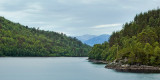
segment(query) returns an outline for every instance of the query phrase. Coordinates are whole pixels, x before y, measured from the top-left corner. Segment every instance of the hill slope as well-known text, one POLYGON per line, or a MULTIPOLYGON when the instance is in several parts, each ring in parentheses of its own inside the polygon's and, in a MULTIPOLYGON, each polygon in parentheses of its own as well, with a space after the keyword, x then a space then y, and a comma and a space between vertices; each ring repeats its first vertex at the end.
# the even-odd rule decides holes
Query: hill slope
POLYGON ((108 41, 109 37, 110 37, 110 35, 105 34, 98 36, 97 36, 83 42, 91 46, 93 46, 95 44, 100 44, 106 42, 104 41, 108 41))
POLYGON ((118 62, 122 64, 141 65, 149 65, 156 66, 160 65, 160 9, 156 9, 158 10, 152 10, 144 13, 140 13, 140 14, 135 16, 134 21, 130 22, 131 23, 126 23, 121 31, 113 32, 109 40, 109 44, 108 42, 106 42, 101 45, 100 44, 94 45, 94 46, 89 54, 89 58, 91 59, 104 60, 111 62, 114 61, 118 62))
POLYGON ((87 56, 88 51, 90 50, 90 46, 84 44, 80 41, 75 38, 68 37, 64 34, 61 33, 61 34, 55 32, 39 30, 34 28, 28 28, 28 26, 24 26, 18 23, 14 23, 2 17, 0 17, 0 56, 87 56))

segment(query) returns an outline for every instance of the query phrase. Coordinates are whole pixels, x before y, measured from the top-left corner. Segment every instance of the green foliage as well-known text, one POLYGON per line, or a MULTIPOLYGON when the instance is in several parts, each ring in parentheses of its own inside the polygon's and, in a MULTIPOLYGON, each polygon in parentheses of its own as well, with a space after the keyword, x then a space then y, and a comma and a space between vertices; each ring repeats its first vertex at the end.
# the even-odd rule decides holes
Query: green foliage
POLYGON ((89 56, 90 59, 97 59, 98 60, 105 59, 107 57, 104 55, 108 55, 107 54, 106 50, 107 52, 109 48, 109 46, 108 42, 106 42, 102 44, 98 44, 94 45, 94 46, 90 52, 88 56, 89 56))
POLYGON ((113 61, 116 57, 116 56, 118 49, 118 45, 113 45, 109 50, 108 54, 109 52, 109 54, 106 59, 108 61, 113 61))
POLYGON ((160 64, 160 50, 159 46, 156 46, 154 50, 154 55, 152 55, 156 57, 155 63, 156 65, 160 64))
POLYGON ((138 34, 138 40, 142 43, 148 43, 152 44, 156 41, 158 37, 157 34, 156 34, 154 29, 149 27, 147 27, 147 28, 142 31, 142 32, 138 34))
POLYGON ((132 52, 131 52, 128 57, 128 63, 130 64, 134 64, 136 61, 136 55, 132 52))
POLYGON ((156 9, 158 10, 153 10, 143 13, 141 13, 134 18, 134 21, 130 22, 131 23, 126 23, 121 31, 113 32, 109 40, 109 47, 103 48, 101 47, 105 45, 103 44, 102 44, 96 47, 97 46, 94 46, 89 54, 90 55, 89 57, 90 59, 90 56, 94 56, 92 58, 95 59, 94 55, 101 55, 101 60, 114 61, 112 60, 120 61, 120 60, 124 62, 125 63, 131 64, 148 65, 160 65, 160 47, 159 49, 160 43, 160 17, 159 12, 160 14, 160 9, 156 9), (94 52, 98 49, 102 51, 100 52, 94 52))
POLYGON ((154 65, 156 61, 156 57, 155 56, 151 56, 150 59, 150 64, 153 65, 154 65))
POLYGON ((51 31, 38 30, 40 29, 38 28, 28 28, 28 26, 24 26, 19 24, 20 23, 14 23, 2 17, 0 17, 0 56, 87 56, 90 49, 90 46, 84 44, 80 41, 75 38, 69 37, 62 33, 58 33, 51 31))

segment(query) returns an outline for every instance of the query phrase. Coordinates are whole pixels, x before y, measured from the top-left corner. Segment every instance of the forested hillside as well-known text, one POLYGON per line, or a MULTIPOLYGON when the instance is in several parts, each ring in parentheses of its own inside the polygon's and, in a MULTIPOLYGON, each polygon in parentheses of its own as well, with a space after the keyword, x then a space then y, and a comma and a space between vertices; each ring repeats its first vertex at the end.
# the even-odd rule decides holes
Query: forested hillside
POLYGON ((0 56, 87 56, 88 51, 90 50, 90 46, 84 44, 80 41, 75 38, 69 37, 62 33, 58 33, 50 31, 46 31, 33 28, 28 28, 28 26, 24 26, 18 23, 14 23, 8 20, 3 17, 0 17, 0 56))
POLYGON ((92 59, 102 60, 111 61, 111 62, 114 61, 120 62, 126 64, 130 64, 149 65, 160 65, 160 9, 155 9, 157 10, 151 10, 147 12, 143 13, 141 13, 135 16, 134 21, 132 21, 129 23, 124 24, 123 28, 121 31, 113 32, 109 40, 109 44, 108 42, 106 42, 102 44, 98 44, 94 45, 94 46, 89 54, 89 58, 92 59))

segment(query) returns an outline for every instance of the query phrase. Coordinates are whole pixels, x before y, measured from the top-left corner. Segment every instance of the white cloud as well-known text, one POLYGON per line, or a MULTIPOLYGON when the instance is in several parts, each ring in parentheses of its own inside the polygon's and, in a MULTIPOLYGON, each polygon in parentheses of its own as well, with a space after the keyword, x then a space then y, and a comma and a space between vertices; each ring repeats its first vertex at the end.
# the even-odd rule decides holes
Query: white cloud
POLYGON ((23 19, 30 14, 25 13, 22 11, 8 12, 10 11, 2 11, 4 12, 0 12, 0 15, 5 17, 6 18, 13 20, 16 20, 14 21, 18 20, 18 21, 23 19))
POLYGON ((80 0, 83 2, 81 3, 88 4, 94 3, 103 2, 103 0, 80 0))
POLYGON ((118 23, 116 24, 110 24, 98 25, 90 28, 103 28, 114 27, 121 26, 123 25, 118 23))
POLYGON ((0 0, 0 4, 3 4, 9 2, 9 0, 0 0))
POLYGON ((24 11, 29 12, 39 12, 43 10, 43 7, 39 4, 41 3, 31 3, 26 6, 26 10, 24 11))
POLYGON ((70 3, 79 4, 94 4, 107 2, 109 1, 101 0, 57 0, 59 3, 64 4, 72 4, 70 3))

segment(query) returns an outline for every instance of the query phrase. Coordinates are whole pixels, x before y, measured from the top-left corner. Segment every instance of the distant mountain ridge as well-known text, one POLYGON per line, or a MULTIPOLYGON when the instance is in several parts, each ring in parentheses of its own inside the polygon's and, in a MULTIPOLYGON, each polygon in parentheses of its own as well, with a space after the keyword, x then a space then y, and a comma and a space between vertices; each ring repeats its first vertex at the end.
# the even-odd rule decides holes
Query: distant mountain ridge
POLYGON ((110 35, 104 34, 102 34, 102 35, 94 37, 84 42, 85 43, 91 46, 93 46, 95 44, 100 44, 104 42, 109 40, 110 35))
POLYGON ((110 35, 106 34, 99 35, 99 36, 94 35, 90 35, 86 34, 88 35, 77 36, 76 38, 80 40, 84 43, 89 45, 92 46, 95 44, 100 44, 104 42, 109 40, 110 35))
POLYGON ((81 41, 83 42, 88 40, 94 37, 96 37, 96 35, 92 35, 86 34, 87 35, 77 36, 76 38, 81 41))

